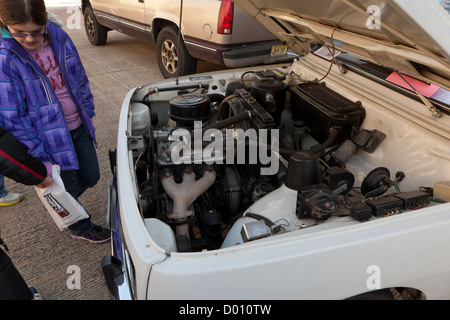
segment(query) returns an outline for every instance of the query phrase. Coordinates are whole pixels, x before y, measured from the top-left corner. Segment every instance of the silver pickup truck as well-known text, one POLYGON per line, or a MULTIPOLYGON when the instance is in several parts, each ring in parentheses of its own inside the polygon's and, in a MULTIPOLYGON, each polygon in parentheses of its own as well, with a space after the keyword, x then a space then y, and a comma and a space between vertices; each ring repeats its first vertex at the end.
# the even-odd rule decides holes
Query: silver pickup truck
POLYGON ((93 45, 102 45, 106 43, 108 30, 115 30, 148 42, 156 44, 158 65, 162 73, 166 78, 195 73, 198 59, 233 68, 289 61, 296 56, 287 54, 286 47, 271 33, 246 13, 233 4, 232 0, 86 0, 82 0, 82 6, 87 37, 93 45))

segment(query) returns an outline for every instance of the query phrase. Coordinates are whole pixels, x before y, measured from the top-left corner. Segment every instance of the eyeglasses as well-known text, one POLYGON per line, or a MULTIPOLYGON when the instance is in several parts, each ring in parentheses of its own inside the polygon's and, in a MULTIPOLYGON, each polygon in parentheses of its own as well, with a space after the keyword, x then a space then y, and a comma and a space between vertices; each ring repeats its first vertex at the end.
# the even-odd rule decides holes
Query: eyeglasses
POLYGON ((34 38, 42 38, 47 34, 47 30, 43 31, 45 32, 33 32, 29 33, 25 32, 10 32, 11 36, 19 38, 25 38, 29 36, 33 37, 34 38))

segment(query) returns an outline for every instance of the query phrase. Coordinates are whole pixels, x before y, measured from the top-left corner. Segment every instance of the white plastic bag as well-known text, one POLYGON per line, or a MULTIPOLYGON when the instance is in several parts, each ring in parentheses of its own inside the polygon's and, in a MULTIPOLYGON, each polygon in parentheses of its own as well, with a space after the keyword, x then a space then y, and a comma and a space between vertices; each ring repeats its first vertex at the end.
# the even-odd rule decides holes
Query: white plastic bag
POLYGON ((60 176, 60 167, 57 165, 52 165, 52 173, 53 183, 51 187, 43 189, 35 187, 38 195, 41 200, 54 221, 60 230, 62 231, 69 226, 76 222, 89 217, 89 215, 80 203, 67 192, 60 176))

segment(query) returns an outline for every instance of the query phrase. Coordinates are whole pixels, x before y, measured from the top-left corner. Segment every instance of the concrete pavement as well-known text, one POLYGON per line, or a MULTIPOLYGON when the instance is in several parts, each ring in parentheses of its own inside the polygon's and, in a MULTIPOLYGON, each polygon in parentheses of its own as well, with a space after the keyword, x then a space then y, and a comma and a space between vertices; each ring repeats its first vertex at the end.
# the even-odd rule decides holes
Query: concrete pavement
POLYGON ((44 0, 45 3, 47 8, 65 7, 77 5, 81 5, 81 0, 44 0))
MULTIPOLYGON (((110 244, 97 245, 71 239, 67 231, 60 232, 38 198, 33 187, 20 185, 6 178, 6 186, 9 191, 24 194, 22 202, 10 207, 0 207, 0 233, 10 249, 8 253, 17 268, 28 284, 37 286, 45 300, 109 300, 113 299, 106 287, 100 265, 101 258, 110 253, 110 244)), ((79 200, 92 216, 93 222, 106 226, 107 190, 108 181, 112 179, 109 165, 108 150, 115 147, 119 114, 123 99, 130 89, 146 83, 162 80, 163 78, 157 66, 154 46, 113 31, 109 32, 107 45, 98 47, 92 46, 87 40, 81 18, 79 28, 67 28, 80 18, 72 4, 73 0, 61 1, 45 0, 49 4, 48 11, 55 13, 66 25, 65 29, 69 34, 76 45, 90 81, 96 107, 95 121, 97 128, 98 152, 101 174, 101 178, 97 185, 81 196, 79 200), (70 2, 68 7, 57 6, 55 2, 70 2)), ((197 72, 220 70, 220 66, 199 62, 197 72)))

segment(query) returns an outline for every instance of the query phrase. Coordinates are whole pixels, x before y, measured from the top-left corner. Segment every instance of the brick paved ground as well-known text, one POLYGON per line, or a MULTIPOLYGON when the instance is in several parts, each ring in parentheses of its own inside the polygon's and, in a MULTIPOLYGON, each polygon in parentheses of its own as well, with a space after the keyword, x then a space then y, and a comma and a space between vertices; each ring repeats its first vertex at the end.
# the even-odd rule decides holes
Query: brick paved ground
MULTIPOLYGON (((38 198, 33 187, 27 187, 6 179, 6 185, 9 191, 24 193, 24 201, 11 207, 0 207, 0 234, 10 248, 9 255, 29 285, 34 285, 39 289, 46 300, 109 300, 113 299, 106 287, 100 265, 101 258, 110 253, 110 244, 95 245, 81 241, 72 240, 66 231, 60 232, 38 198), (80 288, 70 289, 67 284, 73 275, 72 266, 81 271, 80 288)), ((163 79, 157 66, 154 46, 121 34, 115 31, 110 32, 107 45, 99 47, 91 46, 86 37, 83 25, 78 29, 64 28, 72 38, 77 47, 91 83, 91 89, 95 98, 96 110, 95 122, 97 127, 98 151, 101 173, 101 178, 98 184, 80 197, 80 201, 90 213, 94 222, 106 226, 107 188, 108 182, 111 178, 108 156, 108 150, 115 147, 119 113, 122 101, 127 92, 134 87, 163 79)), ((56 13, 59 19, 65 22, 70 18, 75 18, 76 11, 70 11, 76 7, 50 7, 49 11, 56 13)), ((198 72, 221 69, 220 67, 201 62, 198 67, 198 72)))

